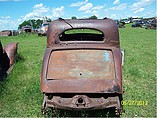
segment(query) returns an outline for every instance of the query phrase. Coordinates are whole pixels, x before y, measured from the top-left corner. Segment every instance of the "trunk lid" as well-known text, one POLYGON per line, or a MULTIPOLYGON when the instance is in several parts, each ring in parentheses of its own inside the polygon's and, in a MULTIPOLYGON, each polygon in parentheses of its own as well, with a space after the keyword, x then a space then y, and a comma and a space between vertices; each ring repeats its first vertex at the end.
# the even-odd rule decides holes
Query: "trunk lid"
POLYGON ((111 80, 115 79, 115 71, 114 64, 113 55, 111 50, 96 50, 88 49, 84 50, 79 49, 81 50, 65 50, 53 51, 51 54, 49 61, 47 73, 47 79, 49 80, 56 79, 54 80, 67 79, 106 79, 111 80))

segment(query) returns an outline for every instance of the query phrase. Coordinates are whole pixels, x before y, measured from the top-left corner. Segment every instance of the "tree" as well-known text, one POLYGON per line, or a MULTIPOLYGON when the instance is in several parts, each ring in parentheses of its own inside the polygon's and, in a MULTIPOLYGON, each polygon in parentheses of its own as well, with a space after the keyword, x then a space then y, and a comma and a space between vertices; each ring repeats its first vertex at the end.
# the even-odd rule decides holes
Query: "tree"
POLYGON ((37 20, 36 21, 36 29, 40 27, 43 22, 44 21, 39 19, 37 20))
POLYGON ((29 25, 30 27, 31 23, 30 25, 30 21, 26 21, 26 19, 24 22, 19 25, 18 29, 21 29, 23 25, 24 26, 29 25))
POLYGON ((49 18, 47 18, 47 22, 51 22, 51 19, 49 18))
MULTIPOLYGON (((33 27, 33 29, 36 29, 40 27, 43 22, 43 20, 37 19, 38 20, 32 19, 28 20, 26 22, 26 20, 22 23, 19 25, 18 29, 19 29, 23 28, 21 27, 24 26, 28 25, 33 27)), ((47 22, 51 22, 51 19, 49 18, 46 19, 47 22)))
POLYGON ((89 17, 89 19, 97 19, 97 16, 93 15, 94 16, 89 17))
POLYGON ((71 19, 78 19, 74 16, 72 16, 71 19))
POLYGON ((34 30, 35 29, 36 29, 40 27, 43 22, 43 20, 37 19, 39 20, 31 19, 29 20, 26 21, 26 20, 22 23, 19 25, 18 29, 21 29, 23 25, 24 26, 28 26, 26 25, 31 26, 32 26, 34 30))

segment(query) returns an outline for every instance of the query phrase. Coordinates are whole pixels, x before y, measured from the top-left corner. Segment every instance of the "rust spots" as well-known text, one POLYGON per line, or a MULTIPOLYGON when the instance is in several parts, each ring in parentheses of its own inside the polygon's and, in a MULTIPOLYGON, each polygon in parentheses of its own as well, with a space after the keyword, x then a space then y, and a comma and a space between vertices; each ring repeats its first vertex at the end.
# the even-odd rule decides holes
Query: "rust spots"
POLYGON ((60 51, 53 51, 51 54, 49 64, 48 66, 47 79, 115 79, 115 72, 113 60, 113 56, 111 51, 103 50, 64 50, 60 51))

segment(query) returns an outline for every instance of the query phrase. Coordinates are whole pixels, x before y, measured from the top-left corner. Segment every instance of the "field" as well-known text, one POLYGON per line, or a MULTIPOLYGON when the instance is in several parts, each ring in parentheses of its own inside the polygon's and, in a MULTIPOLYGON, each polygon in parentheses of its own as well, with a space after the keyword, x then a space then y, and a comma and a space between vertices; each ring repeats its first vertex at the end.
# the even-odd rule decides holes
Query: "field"
MULTIPOLYGON (((140 28, 131 28, 129 23, 125 28, 119 29, 120 37, 121 49, 123 49, 125 53, 125 58, 123 70, 123 88, 125 92, 123 96, 123 101, 125 113, 123 113, 122 117, 135 117, 133 116, 142 117, 156 117, 156 30, 147 30, 140 28)), ((42 117, 40 110, 42 102, 42 94, 40 91, 40 77, 42 62, 43 57, 46 46, 46 37, 38 37, 37 34, 24 34, 19 36, 9 37, 0 37, 2 43, 4 47, 9 42, 19 42, 18 55, 19 55, 18 60, 14 67, 13 71, 10 74, 4 81, 0 81, 0 117, 15 117, 19 116, 24 117, 42 117)))

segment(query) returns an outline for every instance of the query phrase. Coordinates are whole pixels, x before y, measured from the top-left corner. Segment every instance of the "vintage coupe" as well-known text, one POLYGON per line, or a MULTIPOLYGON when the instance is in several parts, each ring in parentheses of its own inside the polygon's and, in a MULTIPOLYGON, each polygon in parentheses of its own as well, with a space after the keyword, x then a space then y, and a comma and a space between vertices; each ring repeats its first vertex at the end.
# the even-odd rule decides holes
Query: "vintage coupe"
POLYGON ((115 108, 115 112, 118 116, 122 111, 122 103, 121 105, 122 97, 122 56, 119 41, 119 36, 118 29, 116 24, 113 20, 108 18, 92 20, 88 19, 73 20, 60 18, 60 19, 52 21, 49 25, 47 35, 47 45, 43 61, 40 84, 42 93, 44 94, 44 97, 42 107, 42 112, 45 113, 47 108, 59 109, 74 110, 93 110, 111 108, 115 108))

